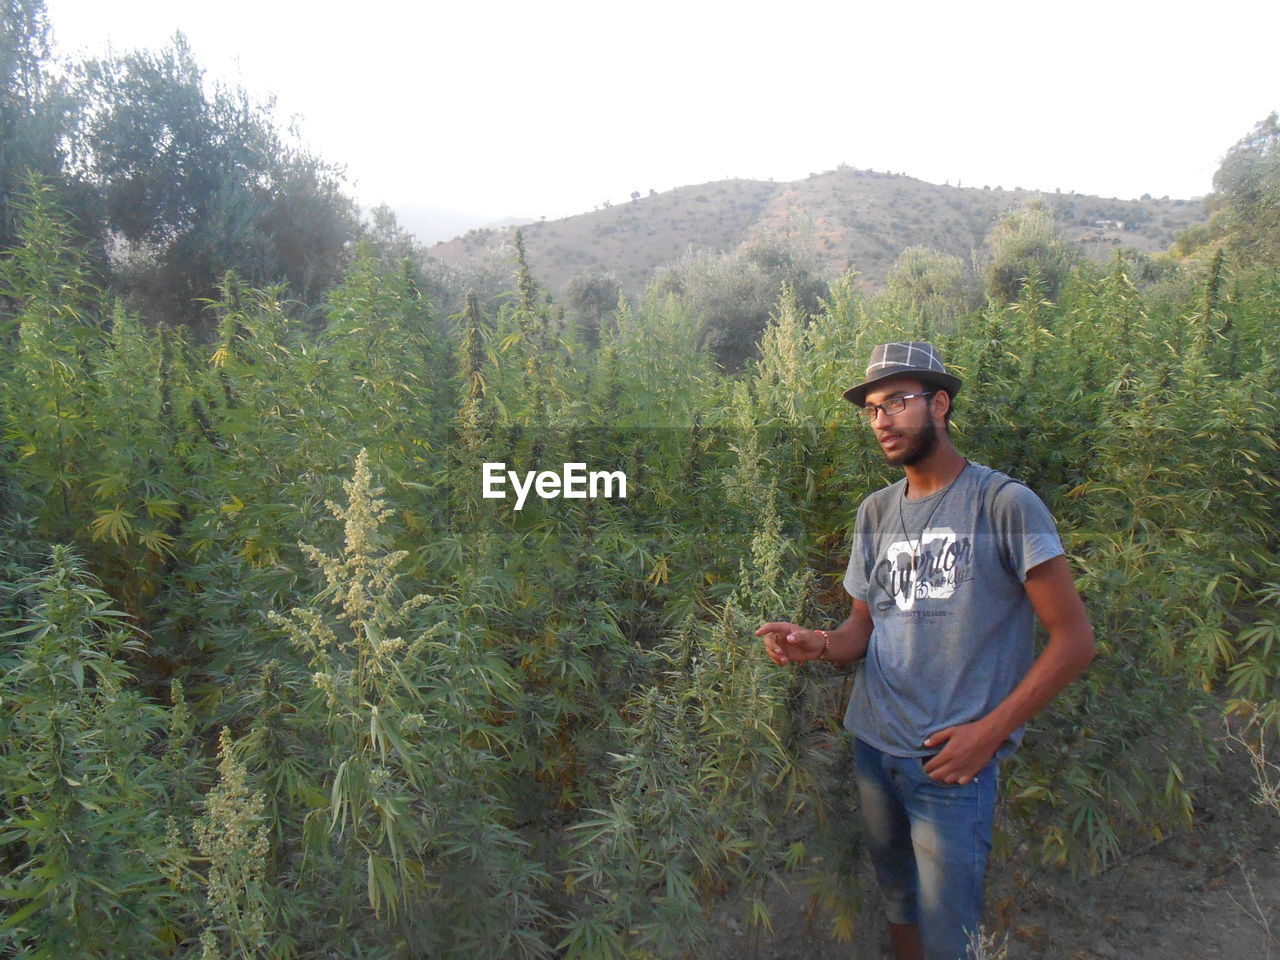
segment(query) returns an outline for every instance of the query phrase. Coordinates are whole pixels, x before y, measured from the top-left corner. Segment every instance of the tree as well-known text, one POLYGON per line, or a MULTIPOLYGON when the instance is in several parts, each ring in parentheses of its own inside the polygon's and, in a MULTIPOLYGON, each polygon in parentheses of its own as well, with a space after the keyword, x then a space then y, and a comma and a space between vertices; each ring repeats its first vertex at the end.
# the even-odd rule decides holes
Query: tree
POLYGON ((423 256, 423 249, 416 236, 400 224, 394 210, 388 205, 384 203, 370 211, 370 221, 364 227, 364 239, 369 243, 377 258, 386 262, 392 263, 408 259, 419 263, 423 256))
POLYGON ((617 309, 621 286, 614 273, 585 270, 577 273, 567 281, 562 291, 569 315, 580 331, 583 341, 593 349, 599 346, 603 321, 617 309))
POLYGON ((83 65, 80 91, 88 114, 80 135, 91 177, 102 192, 109 229, 125 242, 126 254, 117 260, 122 288, 145 314, 201 327, 201 298, 211 298, 222 275, 232 269, 254 286, 284 280, 292 295, 311 303, 340 278, 348 259, 347 248, 359 229, 353 202, 341 193, 337 171, 281 139, 270 118, 271 103, 257 104, 243 91, 218 87, 206 93, 202 71, 181 33, 161 53, 139 52, 83 65))
POLYGON ((1022 208, 1005 214, 988 236, 987 241, 992 250, 992 259, 987 271, 986 286, 987 294, 994 302, 1006 303, 1019 299, 1028 277, 1036 277, 1043 295, 1050 300, 1055 300, 1076 258, 1075 253, 1057 229, 1051 214, 1039 200, 1031 200, 1022 208))
POLYGON ((965 265, 961 259, 923 246, 915 246, 903 251, 886 277, 885 298, 890 308, 906 320, 919 322, 918 336, 924 339, 973 307, 972 294, 966 282, 965 265))
POLYGON ((816 312, 828 289, 816 253, 788 237, 771 233, 745 243, 731 255, 691 251, 660 274, 655 282, 658 292, 674 293, 700 321, 700 339, 726 370, 736 370, 758 352, 758 343, 785 285, 793 290, 802 316, 816 312))
POLYGON ((1280 250, 1280 119, 1274 111, 1229 150, 1214 178, 1215 196, 1212 204, 1220 208, 1219 229, 1226 234, 1227 242, 1247 260, 1273 259, 1280 250))
MULTIPOLYGON (((72 110, 65 86, 50 73, 51 39, 43 0, 0 0, 0 249, 7 249, 14 244, 20 219, 18 196, 27 173, 35 173, 49 182, 62 180, 65 156, 64 141, 70 129, 72 110)), ((84 216, 84 208, 78 204, 77 215, 84 216)))

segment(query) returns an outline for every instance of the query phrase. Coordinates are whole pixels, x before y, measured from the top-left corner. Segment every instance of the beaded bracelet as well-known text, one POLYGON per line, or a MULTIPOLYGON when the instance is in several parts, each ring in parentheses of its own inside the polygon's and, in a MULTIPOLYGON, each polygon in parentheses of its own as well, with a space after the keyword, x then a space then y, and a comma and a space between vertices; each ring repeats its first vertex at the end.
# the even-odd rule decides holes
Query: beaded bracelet
POLYGON ((815 631, 822 636, 824 640, 824 647, 816 659, 825 660, 830 648, 830 639, 828 633, 824 630, 819 629, 815 631))

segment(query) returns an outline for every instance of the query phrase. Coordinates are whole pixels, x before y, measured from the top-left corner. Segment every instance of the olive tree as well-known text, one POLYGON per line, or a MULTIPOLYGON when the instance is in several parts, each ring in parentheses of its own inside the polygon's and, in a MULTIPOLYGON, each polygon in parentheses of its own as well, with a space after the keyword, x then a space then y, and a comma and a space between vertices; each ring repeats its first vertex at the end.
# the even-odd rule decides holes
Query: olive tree
POLYGON ((1020 296, 1029 277, 1035 277, 1042 293, 1048 300, 1055 300, 1077 258, 1076 254, 1056 227, 1051 214, 1040 201, 1030 201, 1022 208, 1005 214, 988 235, 987 242, 992 254, 986 277, 986 293, 991 300, 1002 303, 1012 302, 1020 296))
POLYGON ((659 293, 673 293, 699 322, 701 340, 725 370, 736 371, 750 358, 758 355, 758 344, 785 286, 791 288, 803 316, 817 312, 828 289, 816 252, 783 235, 767 234, 742 244, 735 252, 718 254, 691 250, 663 271, 654 282, 659 293))

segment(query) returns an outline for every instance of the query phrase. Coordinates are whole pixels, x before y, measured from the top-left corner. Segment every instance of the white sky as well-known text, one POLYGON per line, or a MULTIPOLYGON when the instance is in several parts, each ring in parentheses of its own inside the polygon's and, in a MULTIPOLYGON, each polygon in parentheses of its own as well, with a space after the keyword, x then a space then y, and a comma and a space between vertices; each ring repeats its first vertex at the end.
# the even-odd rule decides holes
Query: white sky
POLYGON ((804 0, 775 4, 653 0, 633 7, 604 0, 454 0, 284 3, 279 0, 46 0, 58 50, 71 55, 163 47, 176 29, 184 32, 207 76, 238 82, 259 100, 275 94, 282 122, 298 114, 304 141, 327 160, 345 164, 352 189, 364 204, 435 205, 482 214, 560 217, 641 192, 733 176, 787 180, 846 164, 902 173, 939 183, 1070 190, 1123 198, 1206 194, 1223 153, 1280 103, 1274 41, 1280 30, 1280 5, 1256 0, 1019 2, 820 3, 804 0))

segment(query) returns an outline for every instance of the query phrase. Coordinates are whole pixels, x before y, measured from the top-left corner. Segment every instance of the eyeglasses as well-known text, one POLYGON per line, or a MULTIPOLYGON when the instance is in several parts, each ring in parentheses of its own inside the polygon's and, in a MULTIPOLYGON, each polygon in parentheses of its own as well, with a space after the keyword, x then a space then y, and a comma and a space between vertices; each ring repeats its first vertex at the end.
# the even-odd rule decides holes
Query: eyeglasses
POLYGON ((940 391, 929 391, 920 393, 900 395, 889 399, 880 404, 868 403, 860 409, 860 413, 863 419, 869 424, 875 421, 877 412, 883 412, 886 416, 891 417, 901 413, 905 408, 908 400, 918 397, 929 397, 940 391))

